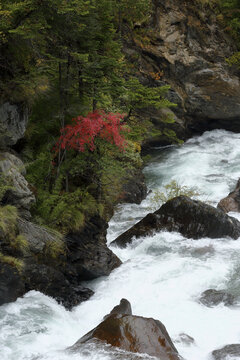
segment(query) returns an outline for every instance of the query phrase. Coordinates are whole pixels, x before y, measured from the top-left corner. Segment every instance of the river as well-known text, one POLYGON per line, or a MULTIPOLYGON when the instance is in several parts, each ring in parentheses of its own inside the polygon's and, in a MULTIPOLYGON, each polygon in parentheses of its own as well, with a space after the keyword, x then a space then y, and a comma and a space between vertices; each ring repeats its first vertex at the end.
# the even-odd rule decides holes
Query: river
MULTIPOLYGON (((95 296, 68 312, 54 300, 38 292, 32 291, 15 302, 0 307, 0 348, 1 360, 82 360, 151 359, 146 356, 130 356, 109 347, 99 348, 95 345, 84 347, 81 353, 73 353, 64 350, 99 323, 106 314, 124 297, 130 300, 134 314, 158 319, 164 323, 180 354, 187 360, 208 360, 212 351, 225 345, 240 342, 240 241, 228 239, 214 239, 205 238, 198 240, 187 239, 178 233, 160 232, 152 236, 135 240, 127 249, 111 248, 123 262, 122 266, 112 272, 109 277, 103 277, 88 284, 95 292, 95 296), (199 302, 200 293, 211 288, 219 290, 224 289, 236 296, 239 300, 234 306, 228 307, 221 304, 210 309, 199 302), (191 344, 185 344, 179 337, 183 332, 196 340, 191 344)), ((119 206, 109 224, 108 243, 157 206, 153 199, 154 192, 163 190, 164 186, 173 180, 188 187, 197 186, 200 194, 199 198, 216 206, 219 200, 227 195, 235 186, 240 174, 240 134, 235 134, 221 130, 216 130, 188 140, 185 145, 154 149, 152 159, 144 170, 148 187, 152 191, 140 205, 126 204, 119 206)), ((230 213, 239 219, 240 214, 230 213)))

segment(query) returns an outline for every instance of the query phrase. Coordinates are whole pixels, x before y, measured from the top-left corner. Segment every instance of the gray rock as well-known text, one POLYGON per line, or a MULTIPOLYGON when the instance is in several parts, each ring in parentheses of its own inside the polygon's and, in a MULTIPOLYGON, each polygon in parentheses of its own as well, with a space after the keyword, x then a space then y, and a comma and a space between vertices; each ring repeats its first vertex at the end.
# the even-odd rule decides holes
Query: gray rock
POLYGON ((52 232, 38 225, 20 218, 18 220, 18 227, 20 234, 24 236, 28 243, 29 250, 32 255, 43 255, 45 250, 48 245, 59 243, 60 247, 63 242, 60 237, 56 235, 57 233, 52 232))
POLYGON ((237 358, 235 357, 240 358, 240 344, 230 344, 232 345, 228 345, 220 349, 216 350, 212 352, 212 356, 214 360, 229 360, 233 358, 234 360, 237 358))
POLYGON ((231 211, 236 212, 240 212, 240 179, 239 179, 235 188, 234 191, 230 192, 227 197, 226 197, 221 200, 220 201, 217 206, 226 213, 231 211))
POLYGON ((23 105, 19 104, 11 104, 8 102, 4 102, 0 107, 0 148, 4 149, 9 146, 15 145, 18 140, 22 138, 25 132, 28 120, 28 112, 27 108, 23 105))
POLYGON ((208 289, 202 293, 200 298, 199 301, 206 306, 211 307, 215 306, 221 303, 222 303, 227 306, 232 305, 233 305, 235 301, 234 296, 230 294, 223 290, 208 289))
MULTIPOLYGON (((180 138, 188 137, 195 133, 200 133, 204 131, 219 128, 240 132, 240 83, 238 73, 226 63, 226 59, 237 51, 235 42, 225 33, 218 20, 216 12, 208 6, 202 9, 202 4, 198 2, 175 0, 153 0, 154 10, 149 29, 149 40, 146 44, 132 41, 125 46, 127 58, 135 64, 138 57, 139 78, 141 82, 150 86, 161 86, 168 83, 172 88, 168 95, 169 99, 178 105, 172 109, 177 118, 176 123, 168 126, 175 130, 180 138), (185 135, 182 130, 183 124, 185 128, 185 135), (153 74, 160 74, 159 78, 153 74)), ((143 117, 147 117, 155 123, 155 119, 160 117, 157 109, 150 114, 141 113, 143 117)), ((164 143, 159 137, 159 145, 164 143)))
POLYGON ((191 345, 195 344, 195 339, 190 336, 184 333, 180 333, 176 339, 174 339, 174 342, 178 343, 182 343, 188 346, 192 346, 191 345))
POLYGON ((216 238, 229 237, 236 239, 240 236, 240 222, 234 218, 227 215, 222 211, 200 201, 193 200, 185 196, 180 196, 166 202, 160 209, 153 213, 150 213, 146 216, 143 219, 121 235, 110 244, 125 248, 132 240, 134 236, 136 238, 150 235, 154 232, 162 230, 173 231, 179 232, 183 235, 189 238, 198 239, 204 237, 216 238))
POLYGON ((27 181, 24 176, 26 171, 23 162, 13 154, 6 152, 2 152, 0 155, 0 177, 2 173, 2 175, 9 180, 10 187, 5 193, 2 200, 2 204, 8 204, 16 206, 19 210, 22 216, 26 218, 30 218, 31 216, 29 211, 31 207, 35 202, 35 197, 30 189, 27 181))

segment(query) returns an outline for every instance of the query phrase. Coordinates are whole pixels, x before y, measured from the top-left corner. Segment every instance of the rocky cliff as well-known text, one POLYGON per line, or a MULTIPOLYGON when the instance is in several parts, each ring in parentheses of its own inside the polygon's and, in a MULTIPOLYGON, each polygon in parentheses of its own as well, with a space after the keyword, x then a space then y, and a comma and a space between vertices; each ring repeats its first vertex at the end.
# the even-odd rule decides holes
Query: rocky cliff
MULTIPOLYGON (((126 36, 125 51, 130 61, 138 64, 138 76, 143 83, 153 86, 168 84, 172 87, 168 98, 178 105, 171 110, 175 123, 172 127, 177 133, 180 138, 185 138, 197 133, 212 129, 219 128, 238 132, 240 128, 240 84, 237 70, 228 66, 226 59, 236 51, 235 42, 223 31, 223 26, 218 20, 217 11, 208 6, 203 7, 201 1, 163 0, 154 0, 154 9, 153 16, 149 23, 141 26, 136 26, 135 33, 130 35, 126 36)), ((160 117, 165 115, 161 110, 145 109, 145 116, 150 118, 157 128, 163 129, 163 125, 159 121, 160 117)), ((156 137, 155 142, 163 140, 156 137)))

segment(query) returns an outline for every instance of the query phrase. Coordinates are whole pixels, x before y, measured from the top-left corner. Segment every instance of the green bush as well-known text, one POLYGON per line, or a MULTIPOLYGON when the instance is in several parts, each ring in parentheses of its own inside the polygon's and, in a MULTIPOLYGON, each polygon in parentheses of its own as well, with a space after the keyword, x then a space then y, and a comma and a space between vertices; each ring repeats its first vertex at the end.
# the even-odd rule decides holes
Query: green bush
POLYGON ((183 196, 193 197, 197 197, 201 195, 197 187, 188 187, 184 185, 180 185, 177 181, 173 180, 170 183, 164 186, 164 191, 162 191, 158 189, 154 190, 151 199, 151 210, 154 210, 158 208, 164 203, 178 196, 185 195, 183 196))

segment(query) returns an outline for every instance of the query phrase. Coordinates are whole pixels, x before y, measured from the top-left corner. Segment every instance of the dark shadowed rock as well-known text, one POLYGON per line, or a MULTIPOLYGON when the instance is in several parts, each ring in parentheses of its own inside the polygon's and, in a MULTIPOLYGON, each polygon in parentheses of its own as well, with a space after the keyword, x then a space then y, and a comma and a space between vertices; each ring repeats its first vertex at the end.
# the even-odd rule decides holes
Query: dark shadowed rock
POLYGON ((208 289, 202 293, 200 298, 199 301, 206 306, 211 307, 215 306, 221 303, 222 303, 227 306, 229 305, 233 305, 235 300, 233 295, 230 294, 223 290, 208 289))
POLYGON ((122 298, 124 299, 121 299, 120 304, 116 306, 112 309, 110 313, 105 316, 104 317, 105 320, 108 316, 115 314, 130 315, 132 315, 132 311, 130 302, 126 299, 122 298))
POLYGON ((2 262, 0 258, 0 306, 4 304, 5 303, 16 301, 17 298, 25 293, 25 284, 23 279, 21 275, 15 266, 2 262))
POLYGON ((229 360, 232 358, 236 359, 237 358, 235 357, 240 358, 240 344, 230 344, 232 345, 228 345, 220 349, 216 350, 212 352, 212 356, 214 360, 229 360))
POLYGON ((81 232, 70 233, 65 239, 68 250, 67 258, 68 266, 68 274, 71 278, 71 273, 77 280, 90 280, 102 276, 109 275, 111 271, 121 265, 121 261, 107 246, 105 242, 107 223, 99 217, 93 217, 84 228, 81 232))
POLYGON ((26 290, 36 290, 41 292, 49 296, 53 297, 60 303, 68 309, 70 309, 85 300, 89 299, 93 295, 93 291, 82 286, 73 286, 60 271, 46 265, 36 264, 38 265, 31 265, 27 266, 25 270, 26 290))
MULTIPOLYGON (((10 235, 2 230, 0 225, 0 303, 2 304, 6 302, 13 301, 19 296, 30 290, 38 290, 49 296, 53 297, 59 302, 69 309, 83 301, 88 299, 94 292, 81 285, 81 281, 92 279, 100 276, 107 275, 122 262, 107 247, 105 240, 106 223, 98 217, 92 219, 92 223, 88 223, 81 233, 77 234, 72 234, 65 238, 58 233, 32 223, 24 219, 18 218, 12 227, 10 235), (4 261, 13 263, 13 266, 3 265, 4 261), (21 271, 18 271, 19 264, 23 265, 21 271), (15 238, 18 238, 17 242, 13 242, 15 238)), ((10 226, 5 226, 4 229, 10 230, 10 226)))
POLYGON ((123 178, 123 183, 122 187, 123 193, 121 198, 121 202, 134 203, 140 204, 143 199, 147 196, 147 185, 146 187, 144 176, 141 170, 142 169, 137 169, 130 171, 128 175, 128 178, 124 179, 123 178))
POLYGON ((108 317, 94 329, 80 339, 70 349, 74 351, 81 348, 82 344, 93 341, 98 340, 116 347, 135 353, 144 353, 162 360, 178 360, 181 358, 171 340, 164 325, 160 321, 150 318, 146 318, 138 316, 114 314, 108 317))
POLYGON ((122 234, 110 244, 124 247, 131 242, 133 237, 139 237, 149 235, 156 231, 164 230, 180 232, 183 235, 189 238, 198 239, 204 237, 216 238, 229 237, 236 239, 240 236, 240 222, 234 218, 227 215, 222 211, 202 202, 195 200, 193 200, 185 196, 180 196, 166 202, 158 211, 149 214, 131 228, 122 234))
POLYGON ((226 213, 231 211, 236 212, 240 212, 240 179, 239 179, 235 188, 234 191, 230 192, 227 197, 226 197, 221 200, 220 201, 217 206, 226 213))

